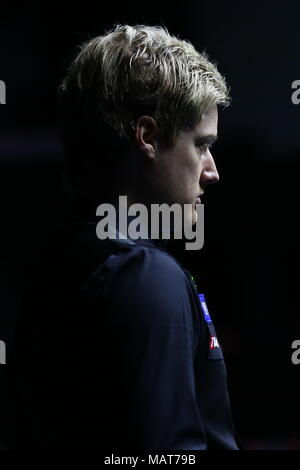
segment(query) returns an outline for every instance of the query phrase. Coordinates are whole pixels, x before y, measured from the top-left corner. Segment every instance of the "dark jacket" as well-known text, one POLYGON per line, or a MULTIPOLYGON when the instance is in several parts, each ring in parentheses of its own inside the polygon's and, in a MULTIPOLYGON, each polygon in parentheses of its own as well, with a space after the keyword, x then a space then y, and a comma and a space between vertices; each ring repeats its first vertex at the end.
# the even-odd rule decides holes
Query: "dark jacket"
POLYGON ((152 450, 157 449, 238 449, 235 439, 227 390, 226 373, 222 351, 219 345, 203 298, 199 299, 199 293, 189 274, 158 242, 150 240, 99 240, 96 236, 96 221, 87 221, 63 227, 52 240, 36 270, 35 279, 27 293, 17 331, 17 413, 18 427, 17 446, 41 448, 98 448, 116 451, 126 449, 152 450))

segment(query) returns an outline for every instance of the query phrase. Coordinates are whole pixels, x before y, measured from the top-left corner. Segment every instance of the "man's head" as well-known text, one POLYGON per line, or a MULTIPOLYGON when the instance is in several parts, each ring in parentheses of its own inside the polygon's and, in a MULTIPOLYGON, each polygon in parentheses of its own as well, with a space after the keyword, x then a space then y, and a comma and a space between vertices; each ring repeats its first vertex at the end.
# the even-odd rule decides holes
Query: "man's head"
POLYGON ((218 179, 217 171, 207 145, 217 136, 217 105, 229 103, 228 92, 225 81, 206 55, 198 53, 190 43, 177 39, 161 27, 135 26, 117 26, 105 35, 97 37, 83 44, 69 68, 66 76, 59 89, 62 129, 68 175, 72 182, 86 192, 100 195, 106 181, 112 197, 115 191, 129 195, 138 202, 164 202, 194 203, 197 195, 202 193, 205 185, 218 179))

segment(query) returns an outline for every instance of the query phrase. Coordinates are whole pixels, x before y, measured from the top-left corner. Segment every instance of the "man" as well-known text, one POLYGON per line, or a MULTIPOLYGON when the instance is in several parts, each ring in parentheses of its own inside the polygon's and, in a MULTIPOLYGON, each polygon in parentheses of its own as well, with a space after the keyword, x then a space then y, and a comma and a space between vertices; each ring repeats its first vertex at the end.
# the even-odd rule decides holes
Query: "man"
POLYGON ((191 44, 173 37, 162 27, 120 26, 83 44, 71 64, 59 89, 60 114, 65 155, 67 185, 74 209, 70 220, 54 235, 42 259, 37 278, 24 304, 24 312, 19 325, 18 369, 19 405, 19 446, 40 448, 93 447, 117 451, 128 449, 153 450, 239 449, 235 440, 227 389, 224 360, 205 301, 187 271, 167 252, 164 240, 123 238, 99 240, 96 234, 96 208, 102 202, 115 204, 120 195, 127 195, 128 204, 143 203, 147 208, 156 203, 190 205, 189 221, 193 225, 197 219, 196 205, 208 184, 218 182, 219 176, 209 147, 217 139, 218 105, 229 103, 227 87, 223 78, 206 56, 197 52, 191 44))

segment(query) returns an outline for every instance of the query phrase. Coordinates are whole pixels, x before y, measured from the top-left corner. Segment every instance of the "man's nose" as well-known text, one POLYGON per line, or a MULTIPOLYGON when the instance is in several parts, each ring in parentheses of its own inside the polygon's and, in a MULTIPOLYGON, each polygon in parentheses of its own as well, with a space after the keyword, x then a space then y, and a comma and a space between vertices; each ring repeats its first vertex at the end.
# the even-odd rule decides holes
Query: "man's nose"
POLYGON ((217 183, 219 180, 219 174, 217 170, 215 162, 210 152, 209 151, 202 171, 201 178, 201 185, 205 186, 207 184, 217 183))

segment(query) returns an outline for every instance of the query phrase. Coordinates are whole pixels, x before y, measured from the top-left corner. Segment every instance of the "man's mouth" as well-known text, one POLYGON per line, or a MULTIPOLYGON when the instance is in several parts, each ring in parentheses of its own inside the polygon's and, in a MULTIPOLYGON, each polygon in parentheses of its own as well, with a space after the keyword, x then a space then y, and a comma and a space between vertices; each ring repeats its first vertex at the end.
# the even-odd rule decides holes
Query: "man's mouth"
POLYGON ((201 197, 203 194, 202 192, 200 195, 199 193, 195 200, 196 204, 201 204, 201 197))

